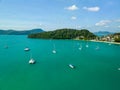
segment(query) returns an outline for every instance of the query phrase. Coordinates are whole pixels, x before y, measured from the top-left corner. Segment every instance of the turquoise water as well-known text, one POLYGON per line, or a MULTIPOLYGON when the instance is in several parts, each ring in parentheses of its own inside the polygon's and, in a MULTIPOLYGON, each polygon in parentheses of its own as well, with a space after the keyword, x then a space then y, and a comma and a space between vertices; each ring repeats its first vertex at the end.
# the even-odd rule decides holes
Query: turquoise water
POLYGON ((0 36, 0 90, 120 90, 120 70, 117 69, 120 68, 120 45, 113 45, 115 44, 110 45, 106 43, 87 42, 83 41, 65 40, 52 40, 32 39, 28 39, 27 36, 16 36, 12 35, 14 36, 0 36), (36 64, 32 65, 28 64, 30 57, 32 57, 37 61, 36 64), (31 49, 29 52, 25 52, 23 48, 28 47, 31 49), (68 65, 71 64, 75 65, 75 69, 71 69, 68 65), (56 54, 53 54, 52 51, 54 49, 54 45, 57 52, 56 54), (79 50, 79 48, 81 45, 83 49, 79 50), (88 46, 90 47, 85 47, 86 44, 90 45, 88 46), (4 48, 7 44, 8 48, 4 48), (100 47, 97 50, 96 47, 100 47))

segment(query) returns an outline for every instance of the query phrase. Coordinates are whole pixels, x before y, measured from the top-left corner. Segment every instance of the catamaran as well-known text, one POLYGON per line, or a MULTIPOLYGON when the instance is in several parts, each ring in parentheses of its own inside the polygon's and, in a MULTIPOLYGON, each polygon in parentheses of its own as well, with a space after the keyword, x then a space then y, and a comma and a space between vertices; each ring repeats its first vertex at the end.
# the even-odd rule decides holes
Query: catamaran
POLYGON ((29 64, 35 64, 35 61, 32 57, 29 61, 29 64))

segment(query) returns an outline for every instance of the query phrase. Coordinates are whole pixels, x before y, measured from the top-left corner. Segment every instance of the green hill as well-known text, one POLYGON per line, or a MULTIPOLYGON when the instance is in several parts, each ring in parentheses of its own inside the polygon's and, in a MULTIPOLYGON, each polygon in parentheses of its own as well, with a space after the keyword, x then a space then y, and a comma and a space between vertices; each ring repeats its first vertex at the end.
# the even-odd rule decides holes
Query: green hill
POLYGON ((28 35, 28 38, 35 38, 50 39, 92 39, 96 38, 96 35, 95 35, 87 30, 87 29, 78 30, 74 29, 58 29, 54 31, 43 32, 35 34, 32 34, 28 35))

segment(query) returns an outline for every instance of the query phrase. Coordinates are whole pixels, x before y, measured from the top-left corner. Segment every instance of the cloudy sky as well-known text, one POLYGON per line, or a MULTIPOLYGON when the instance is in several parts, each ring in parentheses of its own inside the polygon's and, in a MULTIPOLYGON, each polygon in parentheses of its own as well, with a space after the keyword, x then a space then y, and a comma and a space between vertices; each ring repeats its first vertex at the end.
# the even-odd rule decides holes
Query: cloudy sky
POLYGON ((88 29, 93 32, 98 31, 106 31, 116 32, 120 31, 120 4, 120 0, 0 0, 0 29, 7 29, 24 30, 36 28, 41 28, 47 31, 52 30, 54 30, 60 28, 71 28, 80 29, 84 28, 88 29))

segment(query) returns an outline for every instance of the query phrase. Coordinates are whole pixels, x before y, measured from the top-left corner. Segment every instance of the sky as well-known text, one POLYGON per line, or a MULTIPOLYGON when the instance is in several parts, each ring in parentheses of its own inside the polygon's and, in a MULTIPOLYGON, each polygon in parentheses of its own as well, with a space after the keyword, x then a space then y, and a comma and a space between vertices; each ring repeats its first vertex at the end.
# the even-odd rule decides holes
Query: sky
POLYGON ((22 30, 27 30, 37 28, 41 28, 46 31, 51 31, 57 29, 65 28, 82 29, 87 29, 93 32, 101 31, 120 32, 120 0, 0 0, 0 29, 4 29, 5 30, 9 29, 22 30))

